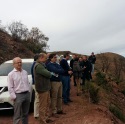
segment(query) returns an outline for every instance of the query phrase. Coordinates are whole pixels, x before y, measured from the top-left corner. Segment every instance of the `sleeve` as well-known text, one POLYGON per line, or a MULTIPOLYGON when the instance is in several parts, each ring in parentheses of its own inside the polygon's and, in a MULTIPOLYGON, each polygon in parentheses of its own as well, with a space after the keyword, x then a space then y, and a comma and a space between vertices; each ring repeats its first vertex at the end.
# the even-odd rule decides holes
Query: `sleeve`
POLYGON ((14 89, 14 82, 12 77, 13 76, 9 74, 7 80, 8 85, 8 89, 10 96, 12 100, 16 99, 16 95, 14 89))
POLYGON ((51 78, 51 76, 52 76, 50 71, 49 71, 43 66, 39 64, 36 68, 36 73, 46 77, 47 78, 51 78))
POLYGON ((64 70, 60 67, 62 66, 56 65, 56 68, 54 65, 50 64, 49 65, 48 63, 47 68, 50 72, 54 72, 56 74, 60 74, 64 73, 64 70))

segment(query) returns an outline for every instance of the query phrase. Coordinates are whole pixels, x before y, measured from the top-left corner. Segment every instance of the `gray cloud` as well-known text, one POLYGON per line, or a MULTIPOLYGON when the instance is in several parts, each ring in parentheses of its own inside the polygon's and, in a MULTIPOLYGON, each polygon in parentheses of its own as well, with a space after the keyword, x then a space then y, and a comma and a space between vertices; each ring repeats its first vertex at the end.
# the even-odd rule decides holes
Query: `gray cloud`
POLYGON ((13 20, 20 20, 26 25, 30 28, 33 26, 39 27, 50 39, 48 43, 51 46, 49 51, 66 50, 71 50, 69 51, 85 54, 90 54, 93 50, 95 53, 104 52, 115 52, 125 56, 124 50, 125 42, 124 43, 125 35, 125 13, 124 15, 125 9, 125 0, 83 0, 51 0, 53 1, 47 0, 36 0, 38 1, 32 0, 13 0, 9 1, 5 0, 1 2, 0 13, 0 18, 2 22, 7 23, 13 20))

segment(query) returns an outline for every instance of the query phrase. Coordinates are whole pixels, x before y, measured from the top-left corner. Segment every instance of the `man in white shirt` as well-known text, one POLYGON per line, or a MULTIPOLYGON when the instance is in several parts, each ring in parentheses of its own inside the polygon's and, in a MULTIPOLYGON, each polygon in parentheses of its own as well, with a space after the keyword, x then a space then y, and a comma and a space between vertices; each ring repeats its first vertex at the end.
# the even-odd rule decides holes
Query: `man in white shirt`
POLYGON ((22 124, 28 124, 28 115, 30 103, 30 95, 29 90, 30 86, 29 88, 28 73, 24 70, 22 68, 22 62, 21 58, 17 57, 13 59, 13 64, 14 68, 8 75, 8 80, 7 78, 8 86, 8 90, 11 98, 14 102, 14 113, 13 124, 19 124, 20 120, 21 118, 22 120, 22 124))

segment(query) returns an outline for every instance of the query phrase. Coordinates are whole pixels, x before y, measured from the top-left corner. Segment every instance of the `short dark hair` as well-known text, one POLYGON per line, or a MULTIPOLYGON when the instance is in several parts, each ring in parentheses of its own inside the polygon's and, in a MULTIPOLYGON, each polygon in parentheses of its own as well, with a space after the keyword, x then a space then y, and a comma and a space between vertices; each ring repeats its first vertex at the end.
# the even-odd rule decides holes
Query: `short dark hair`
POLYGON ((34 61, 37 61, 39 54, 35 54, 34 59, 34 61))
POLYGON ((54 56, 57 56, 55 55, 57 54, 53 53, 49 55, 49 56, 50 61, 54 56))
POLYGON ((66 58, 67 55, 68 57, 70 53, 68 52, 64 54, 64 58, 66 58))

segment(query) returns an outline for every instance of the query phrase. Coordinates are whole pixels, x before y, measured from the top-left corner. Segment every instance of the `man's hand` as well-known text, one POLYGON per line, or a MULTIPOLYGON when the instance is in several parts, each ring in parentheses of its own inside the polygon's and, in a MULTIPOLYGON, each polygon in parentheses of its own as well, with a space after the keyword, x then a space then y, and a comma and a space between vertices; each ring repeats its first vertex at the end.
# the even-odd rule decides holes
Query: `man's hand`
POLYGON ((70 76, 73 72, 72 71, 68 71, 68 73, 70 76))

